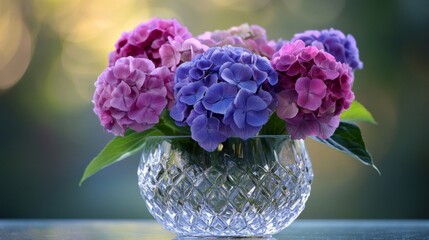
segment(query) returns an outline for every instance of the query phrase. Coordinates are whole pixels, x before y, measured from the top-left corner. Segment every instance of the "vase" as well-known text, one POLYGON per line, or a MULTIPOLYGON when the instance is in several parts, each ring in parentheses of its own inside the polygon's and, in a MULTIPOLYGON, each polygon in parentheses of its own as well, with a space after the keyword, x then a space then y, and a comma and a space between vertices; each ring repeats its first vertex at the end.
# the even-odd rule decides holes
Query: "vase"
POLYGON ((245 140, 237 138, 231 138, 219 145, 215 151, 208 152, 199 147, 197 143, 188 136, 174 137, 148 137, 144 147, 140 164, 138 170, 138 182, 141 194, 149 211, 158 222, 166 229, 175 233, 180 237, 269 237, 285 228, 295 220, 305 207, 305 203, 310 193, 313 174, 310 160, 303 140, 293 140, 288 136, 259 136, 245 140))

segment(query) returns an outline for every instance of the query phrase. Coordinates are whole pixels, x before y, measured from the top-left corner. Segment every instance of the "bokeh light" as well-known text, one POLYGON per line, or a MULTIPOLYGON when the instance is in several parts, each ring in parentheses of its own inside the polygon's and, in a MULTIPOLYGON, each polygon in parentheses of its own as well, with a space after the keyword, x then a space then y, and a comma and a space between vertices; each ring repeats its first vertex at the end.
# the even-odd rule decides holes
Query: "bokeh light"
POLYGON ((11 0, 5 0, 0 3, 0 60, 0 91, 8 89, 17 83, 21 78, 25 72, 30 61, 32 48, 32 40, 30 34, 26 25, 23 21, 19 7, 11 0))

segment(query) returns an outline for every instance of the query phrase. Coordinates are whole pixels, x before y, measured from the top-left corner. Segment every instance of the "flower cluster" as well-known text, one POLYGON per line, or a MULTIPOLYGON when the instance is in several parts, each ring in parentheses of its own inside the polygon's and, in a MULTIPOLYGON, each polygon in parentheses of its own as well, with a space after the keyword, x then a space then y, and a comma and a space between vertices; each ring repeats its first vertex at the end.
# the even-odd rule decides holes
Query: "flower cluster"
POLYGON ((154 126, 159 120, 160 114, 168 104, 172 105, 173 96, 168 94, 167 87, 173 74, 165 67, 160 67, 156 68, 152 61, 147 59, 142 58, 124 57, 117 60, 113 66, 107 68, 99 77, 95 84, 96 89, 93 99, 94 107, 94 111, 99 117, 102 126, 110 132, 116 135, 124 135, 126 129, 130 128, 136 131, 143 131, 154 126))
POLYGON ((242 48, 226 46, 210 48, 203 54, 199 55, 192 60, 181 65, 177 70, 175 78, 175 96, 176 102, 171 111, 171 116, 181 125, 187 125, 191 127, 192 138, 198 142, 205 150, 212 151, 217 148, 218 144, 233 136, 237 136, 244 139, 255 136, 268 120, 276 105, 276 101, 270 92, 273 85, 277 83, 277 75, 268 60, 242 48))
POLYGON ((201 42, 210 47, 231 45, 232 46, 241 47, 249 50, 259 55, 271 58, 275 51, 277 46, 275 41, 267 41, 266 31, 262 27, 255 25, 242 24, 242 25, 231 28, 227 30, 219 30, 211 32, 206 32, 201 35, 197 37, 201 42))
POLYGON ((353 76, 351 68, 346 64, 338 62, 332 55, 314 46, 305 46, 304 41, 299 40, 286 44, 276 53, 275 53, 271 62, 274 68, 279 74, 279 80, 276 91, 279 104, 277 111, 277 115, 286 121, 286 127, 289 134, 296 139, 303 139, 308 136, 318 136, 324 139, 330 137, 338 126, 340 119, 339 117, 343 110, 349 108, 354 98, 352 90, 353 76))
POLYGON ((291 41, 301 40, 308 46, 314 46, 318 48, 318 49, 322 49, 334 56, 336 60, 349 65, 353 70, 358 69, 363 69, 363 64, 359 58, 359 52, 356 43, 355 38, 351 34, 345 35, 340 31, 332 28, 319 31, 313 30, 309 30, 302 33, 295 34, 291 41))
MULTIPOLYGON (((184 41, 192 37, 192 34, 176 20, 162 19, 154 18, 146 23, 142 23, 130 32, 124 32, 115 45, 116 49, 109 54, 109 65, 112 66, 119 58, 131 56, 133 57, 150 59, 155 65, 155 67, 166 66, 165 62, 169 61, 162 59, 162 52, 168 52, 168 49, 171 45, 171 41, 174 41, 177 49, 177 45, 181 46, 184 41)), ((175 64, 169 64, 168 68, 175 68, 178 62, 175 64)))
POLYGON ((259 135, 288 134, 293 139, 304 139, 310 136, 375 168, 371 156, 366 149, 358 127, 352 121, 375 122, 370 113, 356 101, 352 88, 355 70, 363 67, 354 37, 335 30, 307 31, 295 35, 292 39, 268 40, 264 29, 260 26, 243 24, 229 29, 206 32, 196 37, 174 19, 161 19, 155 18, 122 35, 115 45, 116 49, 110 53, 108 66, 100 75, 95 84, 96 89, 93 97, 94 109, 102 125, 107 131, 124 138, 111 142, 89 165, 81 181, 97 171, 122 158, 142 146, 129 139, 144 141, 147 136, 160 135, 190 135, 205 151, 226 151, 219 145, 231 137, 246 139, 259 135), (113 157, 107 152, 114 151, 120 153, 113 157), (118 150, 117 145, 127 146, 118 150))
POLYGON ((115 45, 116 49, 110 53, 108 66, 95 83, 96 89, 93 99, 95 112, 98 116, 103 127, 115 135, 123 135, 128 128, 137 131, 143 131, 154 126, 159 122, 162 111, 167 110, 178 126, 189 126, 191 136, 205 149, 211 151, 228 138, 235 136, 245 139, 256 136, 274 112, 283 120, 287 131, 294 139, 303 139, 308 136, 316 136, 324 139, 330 137, 339 125, 341 113, 350 106, 354 98, 352 88, 354 75, 352 71, 363 67, 354 38, 337 30, 307 31, 295 35, 291 40, 268 40, 264 29, 260 26, 244 24, 225 30, 217 30, 194 37, 186 28, 173 19, 161 19, 155 18, 122 35, 115 45))

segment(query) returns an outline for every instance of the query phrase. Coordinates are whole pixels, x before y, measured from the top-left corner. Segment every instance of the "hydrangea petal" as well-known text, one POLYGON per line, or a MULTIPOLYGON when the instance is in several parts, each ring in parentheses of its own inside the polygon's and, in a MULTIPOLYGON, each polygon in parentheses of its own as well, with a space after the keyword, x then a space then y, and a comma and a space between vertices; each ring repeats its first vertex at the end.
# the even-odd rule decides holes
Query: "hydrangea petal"
POLYGON ((212 86, 208 88, 205 96, 203 102, 205 108, 215 113, 225 114, 229 106, 234 100, 237 94, 237 88, 233 85, 223 82, 212 86))
POLYGON ((170 112, 170 115, 175 121, 180 122, 184 120, 185 119, 185 115, 187 110, 187 105, 183 103, 179 102, 177 103, 176 103, 170 112))
POLYGON ((277 109, 277 113, 280 118, 285 119, 293 118, 294 117, 298 114, 299 110, 298 106, 296 104, 297 93, 293 90, 284 90, 277 94, 279 105, 277 109))
POLYGON ((235 63, 227 67, 222 66, 221 73, 221 77, 227 82, 233 84, 239 85, 244 88, 246 88, 253 92, 256 90, 257 86, 256 82, 251 80, 252 78, 253 73, 252 69, 248 66, 244 64, 235 63))
POLYGON ((325 95, 326 91, 326 86, 322 80, 318 79, 311 79, 307 77, 302 77, 297 80, 295 88, 298 94, 297 104, 302 107, 312 111, 316 110, 322 104, 322 100, 325 95))
POLYGON ((115 65, 113 68, 113 73, 116 79, 126 79, 131 73, 129 63, 129 59, 125 58, 126 59, 121 59, 121 61, 116 64, 115 65))
POLYGON ((258 87, 256 82, 254 81, 242 81, 238 83, 238 86, 243 89, 245 89, 253 93, 256 93, 258 87))
POLYGON ((212 151, 216 149, 220 143, 226 140, 226 137, 219 133, 219 129, 220 121, 216 118, 208 118, 204 115, 200 115, 194 119, 193 123, 191 127, 192 138, 199 143, 201 147, 208 151, 212 151))
POLYGON ((204 85, 199 82, 194 82, 184 87, 180 90, 180 101, 189 105, 193 105, 194 104, 198 101, 202 99, 207 89, 204 85))
POLYGON ((319 124, 316 117, 312 114, 311 113, 307 114, 303 114, 301 113, 294 118, 292 119, 287 119, 286 122, 286 127, 288 132, 294 140, 295 139, 304 139, 308 136, 315 136, 319 133, 320 129, 319 124))
POLYGON ((166 67, 175 69, 175 67, 179 64, 181 57, 180 53, 172 46, 169 44, 165 44, 160 47, 159 52, 161 59, 162 63, 161 64, 166 67))
POLYGON ((139 96, 136 102, 136 108, 129 111, 129 115, 130 119, 151 124, 159 122, 159 116, 164 108, 166 107, 167 101, 164 96, 159 95, 151 93, 143 93, 139 95, 139 96))
POLYGON ((260 127, 264 125, 268 121, 269 117, 269 113, 267 109, 263 109, 265 110, 257 111, 248 111, 246 115, 246 121, 248 125, 256 127, 260 127))
POLYGON ((234 101, 234 103, 237 108, 244 109, 246 105, 247 101, 247 99, 250 95, 252 93, 245 89, 240 89, 234 101))
POLYGON ((244 110, 241 110, 239 109, 234 111, 233 116, 234 122, 237 127, 241 129, 245 127, 246 119, 246 114, 244 110))
POLYGON ((340 117, 339 116, 336 116, 332 117, 325 117, 320 121, 320 133, 317 135, 324 139, 326 139, 332 136, 339 125, 340 121, 340 117))
POLYGON ((267 79, 268 75, 267 73, 256 68, 254 68, 253 71, 253 78, 257 81, 255 82, 259 85, 267 79))
POLYGON ((267 104, 263 99, 256 95, 250 95, 247 99, 245 108, 243 108, 247 111, 260 111, 266 109, 268 105, 267 104))
POLYGON ((209 60, 204 59, 197 62, 197 68, 199 68, 201 70, 207 70, 211 68, 209 67, 211 67, 213 63, 209 60))
POLYGON ((276 102, 275 96, 273 92, 273 96, 270 92, 263 90, 262 88, 257 92, 257 96, 263 100, 267 105, 267 106, 271 105, 276 102))
POLYGON ((190 76, 191 77, 196 80, 197 80, 201 79, 204 75, 204 71, 203 71, 200 69, 196 68, 192 68, 189 72, 190 76))

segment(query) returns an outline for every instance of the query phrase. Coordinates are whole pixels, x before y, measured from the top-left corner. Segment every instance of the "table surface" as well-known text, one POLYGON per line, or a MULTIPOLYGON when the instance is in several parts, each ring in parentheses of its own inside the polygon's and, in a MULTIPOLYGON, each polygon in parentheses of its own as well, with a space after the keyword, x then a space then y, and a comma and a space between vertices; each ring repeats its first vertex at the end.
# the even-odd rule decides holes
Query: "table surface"
MULTIPOLYGON (((165 230, 157 223, 151 220, 0 220, 0 240, 17 239, 18 240, 37 239, 45 239, 49 240, 54 239, 72 240, 113 239, 142 240, 149 239, 153 240, 174 239, 179 239, 172 233, 165 230)), ((287 228, 271 238, 264 239, 286 239, 290 240, 295 239, 429 239, 429 220, 422 220, 297 220, 287 228)))

